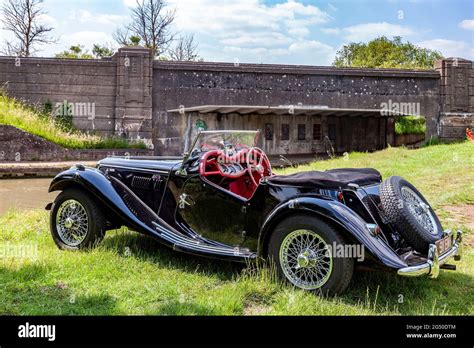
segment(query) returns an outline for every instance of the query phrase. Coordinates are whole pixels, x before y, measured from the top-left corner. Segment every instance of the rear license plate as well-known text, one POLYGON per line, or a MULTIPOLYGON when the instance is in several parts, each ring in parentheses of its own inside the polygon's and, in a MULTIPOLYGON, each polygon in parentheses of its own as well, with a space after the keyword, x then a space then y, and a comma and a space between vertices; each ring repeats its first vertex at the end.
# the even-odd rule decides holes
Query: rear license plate
POLYGON ((436 245, 438 252, 439 255, 441 255, 450 250, 453 244, 453 236, 451 235, 448 236, 443 238, 437 241, 436 240, 436 245))

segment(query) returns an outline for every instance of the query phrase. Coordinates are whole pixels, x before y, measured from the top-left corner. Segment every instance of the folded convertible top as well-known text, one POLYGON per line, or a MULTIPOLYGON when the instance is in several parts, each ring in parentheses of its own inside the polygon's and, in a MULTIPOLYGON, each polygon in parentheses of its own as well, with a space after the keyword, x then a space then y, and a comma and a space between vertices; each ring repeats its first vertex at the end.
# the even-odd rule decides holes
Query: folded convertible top
POLYGON ((313 187, 331 189, 337 189, 346 187, 348 184, 353 183, 362 186, 380 183, 382 180, 382 176, 377 170, 369 168, 351 169, 347 169, 336 169, 325 171, 326 172, 316 171, 302 172, 289 175, 279 175, 268 178, 269 184, 288 186, 306 187, 310 188, 313 187))

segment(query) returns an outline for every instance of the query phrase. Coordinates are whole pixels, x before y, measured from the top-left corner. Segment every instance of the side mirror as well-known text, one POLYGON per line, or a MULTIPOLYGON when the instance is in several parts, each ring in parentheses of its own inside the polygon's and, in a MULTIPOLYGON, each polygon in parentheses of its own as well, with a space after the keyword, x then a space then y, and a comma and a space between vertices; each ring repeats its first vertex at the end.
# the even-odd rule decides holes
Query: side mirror
POLYGON ((175 173, 177 176, 183 176, 183 177, 187 176, 187 172, 185 168, 185 163, 189 160, 190 154, 189 152, 185 152, 183 155, 183 158, 182 163, 180 167, 175 173))

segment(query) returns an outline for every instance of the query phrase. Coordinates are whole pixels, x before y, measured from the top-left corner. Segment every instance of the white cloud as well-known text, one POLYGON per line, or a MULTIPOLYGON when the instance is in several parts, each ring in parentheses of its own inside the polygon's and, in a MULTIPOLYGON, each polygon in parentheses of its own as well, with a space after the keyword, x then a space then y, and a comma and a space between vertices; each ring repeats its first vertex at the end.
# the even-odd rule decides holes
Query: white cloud
POLYGON ((474 50, 471 45, 463 41, 459 41, 443 39, 436 39, 420 42, 416 45, 426 48, 439 51, 446 57, 455 57, 469 59, 474 59, 474 50))
POLYGON ((219 42, 227 46, 245 46, 252 47, 256 46, 263 47, 273 47, 288 44, 292 42, 292 39, 286 35, 278 32, 260 32, 252 34, 246 32, 240 31, 239 32, 235 32, 234 36, 221 39, 219 42))
POLYGON ((274 5, 268 6, 264 4, 259 0, 245 0, 237 1, 225 0, 221 1, 205 0, 169 0, 170 7, 177 8, 176 26, 180 30, 191 32, 198 32, 210 34, 231 35, 233 30, 263 30, 285 31, 299 27, 298 33, 308 33, 305 29, 309 26, 328 22, 331 18, 328 14, 311 5, 305 5, 299 2, 292 0, 274 5))
POLYGON ((95 14, 83 9, 79 9, 81 10, 74 11, 70 14, 69 18, 73 21, 78 21, 82 23, 92 23, 108 25, 116 25, 128 20, 129 17, 127 16, 108 14, 95 14))
POLYGON ((250 48, 235 46, 225 47, 224 52, 228 55, 223 57, 226 60, 232 60, 236 58, 243 62, 281 63, 283 61, 287 64, 323 65, 330 65, 334 59, 336 51, 333 47, 314 40, 301 40, 292 43, 288 46, 280 48, 274 48, 258 47, 250 48))
POLYGON ((378 23, 370 23, 360 24, 352 26, 347 27, 342 30, 346 40, 353 41, 368 41, 377 37, 382 36, 386 36, 390 37, 397 36, 405 37, 413 35, 414 31, 412 29, 400 25, 392 24, 385 22, 378 23))
MULTIPOLYGON (((275 61, 275 57, 291 57, 291 50, 301 44, 311 42, 306 39, 315 26, 329 22, 332 18, 329 14, 312 5, 308 5, 296 0, 288 0, 280 3, 268 5, 261 0, 224 0, 220 1, 210 0, 168 0, 169 8, 176 8, 176 29, 182 32, 193 33, 197 36, 216 42, 216 49, 204 46, 200 49, 202 56, 208 60, 223 59, 228 60, 238 59, 244 61, 270 62, 275 61), (224 47, 222 51, 218 52, 220 46, 224 47)), ((124 3, 130 4, 132 0, 124 0, 124 3)))
POLYGON ((459 27, 466 30, 474 30, 474 19, 467 19, 465 20, 464 20, 459 23, 459 27))
POLYGON ((136 0, 122 0, 124 5, 124 6, 129 7, 134 7, 136 4, 136 0))
POLYGON ((63 35, 59 38, 59 42, 56 44, 46 46, 40 51, 42 56, 53 56, 58 53, 69 49, 70 46, 75 45, 79 45, 83 46, 85 50, 91 51, 93 44, 100 44, 113 45, 113 40, 112 36, 108 33, 103 32, 99 31, 81 31, 71 34, 67 34, 63 35))
POLYGON ((392 24, 385 22, 381 22, 379 23, 367 23, 359 24, 342 28, 322 28, 321 32, 331 35, 339 35, 343 36, 345 40, 358 42, 363 41, 367 41, 377 38, 375 37, 385 36, 389 37, 398 36, 405 37, 414 35, 415 33, 412 29, 400 25, 392 24))
POLYGON ((342 33, 342 30, 339 28, 322 28, 321 31, 326 34, 334 35, 338 35, 342 33))

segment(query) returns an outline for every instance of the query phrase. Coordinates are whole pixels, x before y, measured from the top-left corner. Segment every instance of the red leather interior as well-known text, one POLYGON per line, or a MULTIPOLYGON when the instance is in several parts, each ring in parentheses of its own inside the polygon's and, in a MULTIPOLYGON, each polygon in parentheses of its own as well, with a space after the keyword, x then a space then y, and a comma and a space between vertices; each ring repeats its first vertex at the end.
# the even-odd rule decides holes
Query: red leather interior
POLYGON ((266 156, 262 153, 265 157, 262 162, 264 173, 260 174, 247 168, 247 157, 249 154, 249 149, 245 149, 232 156, 227 156, 222 150, 212 150, 205 153, 202 157, 199 166, 199 171, 202 178, 208 181, 212 184, 216 185, 246 199, 250 199, 253 195, 257 187, 253 181, 258 183, 261 179, 262 175, 266 176, 271 174, 271 167, 266 156), (222 172, 226 164, 234 165, 234 171, 230 172, 222 172), (249 177, 252 175, 254 180, 249 177))

